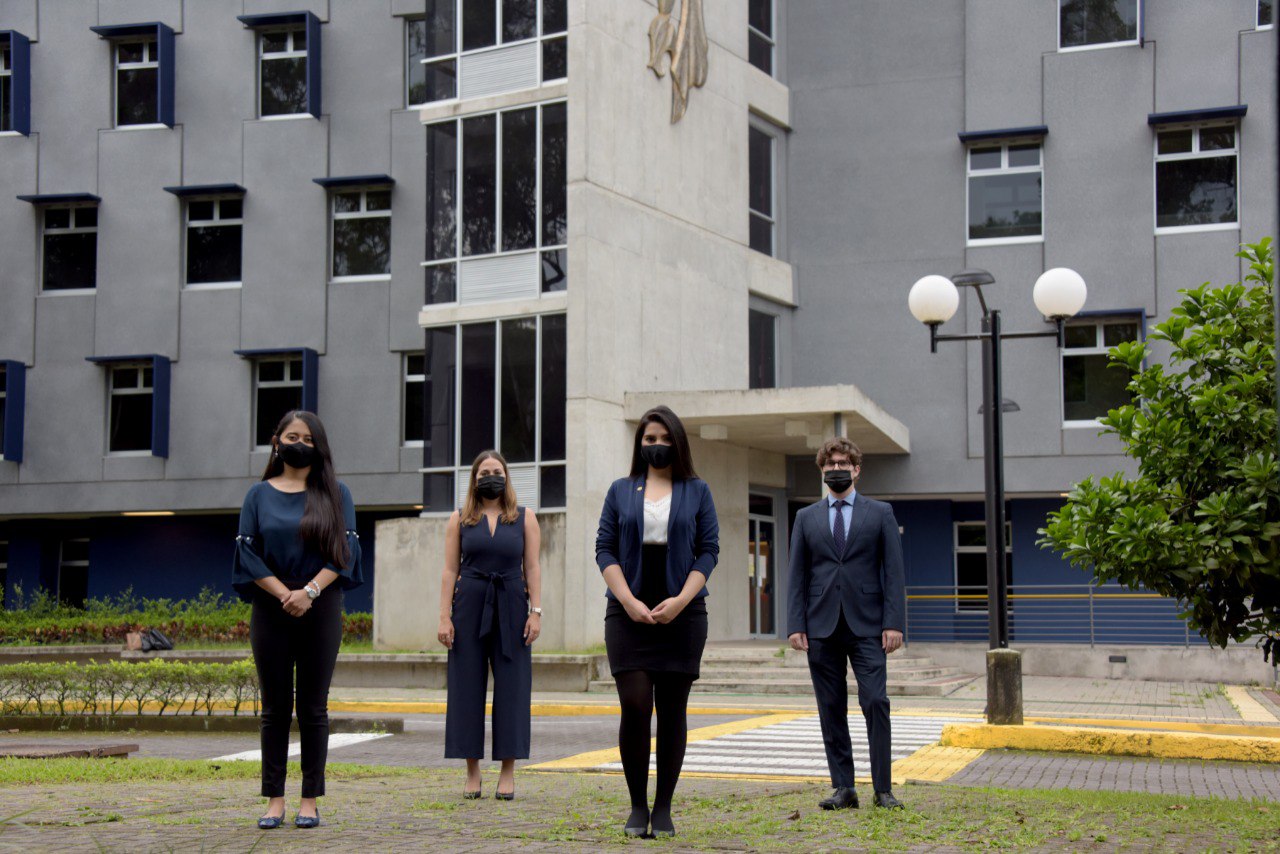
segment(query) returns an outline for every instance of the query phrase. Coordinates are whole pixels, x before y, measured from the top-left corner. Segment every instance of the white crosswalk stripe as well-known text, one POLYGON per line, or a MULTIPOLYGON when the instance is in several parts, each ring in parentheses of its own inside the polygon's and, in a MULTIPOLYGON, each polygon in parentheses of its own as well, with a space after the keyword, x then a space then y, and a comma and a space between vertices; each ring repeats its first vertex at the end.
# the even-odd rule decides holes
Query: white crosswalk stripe
MULTIPOLYGON (((363 742, 388 737, 391 733, 338 733, 329 735, 328 746, 329 751, 363 742)), ((215 757, 210 761, 261 761, 261 750, 251 750, 238 753, 215 757)), ((301 751, 300 742, 290 742, 288 749, 288 757, 300 756, 301 751)))
MULTIPOLYGON (((818 716, 814 715, 742 732, 718 736, 688 744, 683 769, 688 772, 800 776, 825 778, 829 773, 818 716)), ((921 748, 937 742, 946 723, 972 722, 967 719, 937 717, 891 716, 892 744, 892 759, 904 759, 921 748)), ((848 717, 855 767, 865 774, 869 764, 869 750, 864 717, 856 713, 848 717)), ((622 770, 619 762, 599 766, 600 770, 622 770)), ((656 757, 651 757, 651 768, 656 764, 656 757)))

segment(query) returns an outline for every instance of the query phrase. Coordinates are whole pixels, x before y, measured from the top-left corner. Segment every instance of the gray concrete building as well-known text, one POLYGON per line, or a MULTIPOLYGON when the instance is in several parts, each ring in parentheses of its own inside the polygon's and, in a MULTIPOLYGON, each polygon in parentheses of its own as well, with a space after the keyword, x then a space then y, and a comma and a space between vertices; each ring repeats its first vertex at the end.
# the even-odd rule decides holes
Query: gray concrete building
MULTIPOLYGON (((374 609, 376 641, 391 648, 433 645, 444 525, 476 451, 494 445, 508 454, 519 493, 544 523, 544 644, 574 650, 601 639, 604 586, 594 562, 595 523, 609 482, 626 473, 636 418, 660 401, 684 417, 721 518, 721 563, 710 579, 712 637, 774 636, 785 630, 786 540, 794 510, 821 495, 812 450, 831 434, 849 435, 866 453, 861 491, 894 502, 908 565, 912 638, 985 639, 979 350, 955 345, 930 356, 927 331, 907 313, 906 293, 921 275, 984 267, 1009 328, 1047 328, 1029 298, 1032 283, 1051 266, 1078 270, 1090 293, 1059 351, 1051 341, 1010 342, 1005 356, 1005 437, 1013 584, 1061 597, 1055 611, 1014 610, 1015 639, 1181 642, 1186 632, 1163 600, 1092 623, 1081 611, 1088 577, 1035 546, 1036 530, 1080 477, 1127 468, 1116 442, 1098 435, 1097 417, 1124 398, 1104 350, 1167 317, 1180 288, 1241 278, 1236 246, 1276 232, 1276 37, 1266 0, 920 0, 327 0, 0 0, 0 357, 5 369, 4 460, 0 462, 0 547, 9 585, 44 586, 70 599, 120 590, 171 596, 225 583, 237 506, 265 461, 261 426, 297 402, 319 410, 358 506, 370 585, 351 603, 374 609)), ((977 331, 978 306, 968 295, 946 331, 977 331)))

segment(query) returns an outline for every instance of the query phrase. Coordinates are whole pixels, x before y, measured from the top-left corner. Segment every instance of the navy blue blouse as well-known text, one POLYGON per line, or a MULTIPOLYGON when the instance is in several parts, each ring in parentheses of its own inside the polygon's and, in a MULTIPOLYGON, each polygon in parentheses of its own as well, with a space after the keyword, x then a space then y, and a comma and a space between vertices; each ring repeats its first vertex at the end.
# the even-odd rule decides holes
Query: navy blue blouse
POLYGON ((361 555, 353 500, 345 484, 339 483, 343 515, 349 550, 348 569, 339 569, 314 550, 306 547, 298 534, 306 502, 306 492, 284 493, 264 480, 250 487, 242 507, 231 583, 244 601, 252 601, 257 579, 275 576, 286 582, 304 582, 310 580, 322 569, 330 569, 340 576, 335 582, 343 589, 351 589, 363 583, 360 565, 361 555))

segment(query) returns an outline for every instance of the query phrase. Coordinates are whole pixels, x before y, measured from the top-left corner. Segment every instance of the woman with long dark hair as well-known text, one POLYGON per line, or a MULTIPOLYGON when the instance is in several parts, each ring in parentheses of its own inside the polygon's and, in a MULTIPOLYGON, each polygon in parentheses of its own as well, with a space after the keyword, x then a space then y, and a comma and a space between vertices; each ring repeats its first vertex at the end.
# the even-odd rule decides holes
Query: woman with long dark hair
POLYGON ((349 490, 335 476, 330 447, 322 423, 314 413, 294 409, 283 417, 271 438, 271 454, 261 480, 250 488, 243 503, 233 569, 233 584, 242 599, 251 602, 250 640, 260 685, 261 705, 262 796, 269 798, 266 814, 257 821, 260 829, 273 829, 283 824, 287 752, 295 695, 301 744, 302 791, 295 826, 313 828, 320 824, 316 798, 325 794, 324 775, 329 732, 327 697, 343 630, 343 591, 362 584, 354 505, 349 490))
POLYGON ((466 498, 460 511, 453 512, 447 524, 438 639, 448 650, 445 757, 466 759, 467 778, 462 797, 469 799, 482 797, 480 763, 484 753, 484 714, 489 669, 494 675, 491 757, 502 762, 495 799, 514 800, 514 761, 530 756, 531 646, 540 634, 540 531, 535 514, 518 505, 504 457, 497 450, 485 450, 473 460, 466 498))
POLYGON ((709 486, 694 471, 687 435, 679 418, 668 408, 660 405, 643 414, 635 434, 630 475, 613 483, 604 502, 596 544, 596 559, 608 588, 604 638, 622 709, 618 745, 633 808, 623 829, 628 836, 675 836, 671 801, 683 763, 687 738, 687 706, 692 684, 697 678, 707 635, 706 582, 718 559, 718 522, 709 486), (647 800, 651 715, 657 706, 656 785, 652 811, 647 800))

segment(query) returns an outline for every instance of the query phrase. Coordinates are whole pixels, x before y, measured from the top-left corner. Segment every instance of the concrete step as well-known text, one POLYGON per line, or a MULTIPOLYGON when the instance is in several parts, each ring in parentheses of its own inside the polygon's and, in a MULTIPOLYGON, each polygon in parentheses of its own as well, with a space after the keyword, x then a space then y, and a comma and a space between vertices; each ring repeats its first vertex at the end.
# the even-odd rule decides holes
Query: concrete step
MULTIPOLYGON (((717 679, 704 676, 693 684, 693 692, 700 693, 801 696, 811 696, 813 692, 812 682, 807 679, 717 679)), ((974 679, 971 675, 958 675, 918 681, 888 680, 887 691, 890 696, 945 696, 974 679)), ((616 689, 613 681, 592 681, 588 690, 594 693, 613 693, 616 689)), ((855 680, 849 679, 849 696, 856 696, 857 690, 855 680)))
MULTIPOLYGON (((795 681, 807 678, 807 670, 787 667, 763 668, 745 668, 717 663, 709 664, 704 661, 701 668, 702 678, 727 679, 737 679, 755 681, 774 679, 781 681, 795 681)), ((888 673, 890 679, 901 681, 925 681, 944 677, 961 675, 961 671, 957 668, 934 665, 924 666, 889 668, 888 673)))

